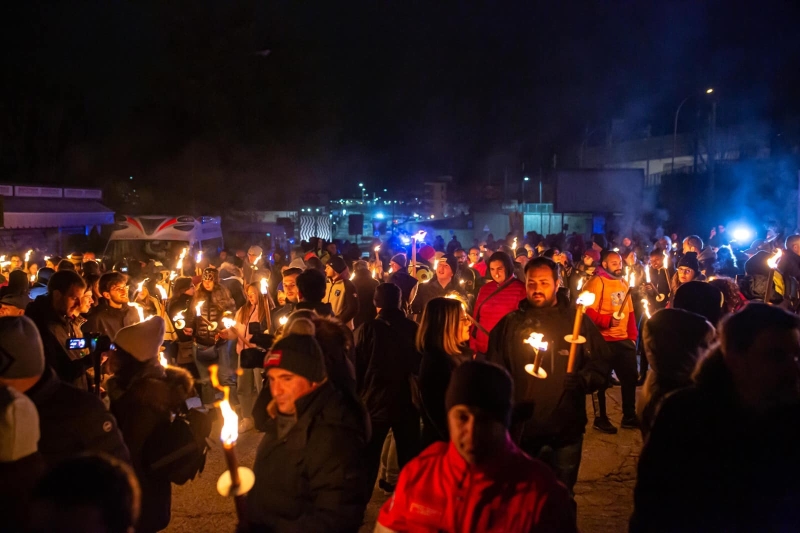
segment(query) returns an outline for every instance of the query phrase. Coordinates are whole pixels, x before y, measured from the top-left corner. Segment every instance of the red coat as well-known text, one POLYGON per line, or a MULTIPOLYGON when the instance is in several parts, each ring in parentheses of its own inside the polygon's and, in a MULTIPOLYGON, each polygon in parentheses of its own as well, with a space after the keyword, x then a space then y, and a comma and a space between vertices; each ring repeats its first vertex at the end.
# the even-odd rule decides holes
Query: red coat
MULTIPOLYGON (((503 284, 508 283, 502 290, 487 300, 495 291, 499 285, 496 281, 491 281, 481 288, 477 297, 475 307, 475 318, 489 333, 502 318, 519 307, 520 302, 526 298, 526 292, 525 285, 514 277, 503 284)), ((471 339, 470 346, 474 351, 483 354, 487 353, 489 339, 487 335, 475 327, 475 333, 471 339)))
POLYGON ((384 504, 379 514, 377 531, 386 532, 431 533, 437 532, 464 533, 499 531, 506 533, 550 532, 577 532, 575 513, 566 487, 557 481, 553 473, 543 462, 531 459, 514 444, 508 437, 505 449, 494 457, 485 465, 471 466, 460 456, 452 443, 436 442, 405 466, 401 472, 393 497, 384 504))

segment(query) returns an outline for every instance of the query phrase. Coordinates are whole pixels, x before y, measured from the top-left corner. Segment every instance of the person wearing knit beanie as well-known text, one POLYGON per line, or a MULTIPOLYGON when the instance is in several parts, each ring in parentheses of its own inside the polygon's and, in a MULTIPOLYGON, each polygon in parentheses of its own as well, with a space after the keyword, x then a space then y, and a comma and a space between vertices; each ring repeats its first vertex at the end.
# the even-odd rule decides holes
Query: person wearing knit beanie
POLYGON ((435 258, 436 252, 432 246, 428 245, 424 245, 418 250, 417 254, 418 258, 419 258, 428 263, 432 264, 433 259, 435 258))
POLYGON ((445 405, 448 413, 456 406, 462 405, 472 409, 479 409, 506 428, 510 428, 510 419, 512 406, 513 384, 510 375, 504 368, 492 363, 476 361, 467 361, 458 366, 453 372, 445 397, 445 405))
POLYGON ((25 316, 15 317, 0 317, 0 381, 23 392, 28 388, 16 383, 16 380, 22 380, 36 382, 45 370, 45 360, 43 344, 38 329, 32 320, 25 316))
POLYGON ((700 272, 700 266, 696 252, 688 252, 682 256, 677 265, 677 268, 679 272, 679 278, 683 284, 684 283, 691 281, 699 276, 700 272), (683 276, 680 275, 680 271, 682 267, 685 269, 689 269, 693 271, 693 275, 685 271, 683 276))
POLYGON ((406 268, 407 264, 407 259, 405 254, 400 253, 391 257, 390 261, 390 265, 392 267, 392 271, 395 272, 406 268), (391 263, 395 263, 393 266, 391 263))
POLYGON ((118 331, 114 339, 114 344, 129 354, 138 361, 144 363, 150 361, 158 361, 160 348, 163 342, 165 330, 165 323, 162 317, 156 316, 145 321, 129 326, 125 327, 118 331))
POLYGON ((315 330, 310 320, 303 318, 293 321, 288 334, 275 343, 265 358, 264 366, 268 376, 271 390, 278 412, 288 416, 296 413, 295 400, 311 392, 327 379, 327 375, 323 353, 314 336, 315 330))
POLYGON ((340 274, 347 270, 347 266, 344 260, 341 256, 335 256, 331 258, 327 265, 331 267, 335 273, 340 274))

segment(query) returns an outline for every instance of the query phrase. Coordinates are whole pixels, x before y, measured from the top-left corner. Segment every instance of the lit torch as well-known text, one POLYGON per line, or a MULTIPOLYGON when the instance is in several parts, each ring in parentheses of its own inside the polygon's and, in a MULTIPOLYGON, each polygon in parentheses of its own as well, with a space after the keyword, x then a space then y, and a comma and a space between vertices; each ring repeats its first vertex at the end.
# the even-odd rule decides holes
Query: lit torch
POLYGON ((179 330, 185 329, 186 325, 184 314, 186 308, 174 316, 172 320, 176 329, 181 329, 179 330))
POLYGON ((24 257, 24 269, 27 271, 29 264, 30 258, 33 251, 32 249, 29 249, 26 253, 24 257))
POLYGON ((164 287, 158 284, 157 283, 156 287, 159 292, 162 301, 166 301, 168 299, 167 292, 164 288, 164 287))
POLYGON ((285 316, 280 317, 279 321, 279 325, 281 326, 285 326, 287 324, 288 320, 288 316, 284 315, 285 316))
POLYGON ((258 263, 261 259, 263 254, 261 253, 260 253, 255 260, 253 264, 253 268, 254 270, 258 270, 258 266, 257 268, 258 263))
POLYGON ((575 365, 578 344, 586 343, 586 339, 580 333, 582 318, 586 308, 594 304, 595 300, 595 295, 587 290, 580 294, 576 300, 576 313, 573 327, 573 331, 571 335, 565 336, 565 340, 571 344, 570 347, 567 369, 567 373, 573 373, 575 365))
POLYGON ((649 308, 649 304, 648 299, 644 298, 640 301, 642 302, 644 312, 646 317, 649 319, 651 318, 651 314, 649 308))
POLYGON ((620 307, 615 313, 614 311, 613 317, 618 320, 622 320, 624 318, 625 314, 624 310, 631 297, 631 293, 634 288, 635 282, 635 273, 631 271, 627 281, 628 283, 628 289, 620 307))
POLYGON ((584 277, 580 277, 577 284, 576 290, 579 291, 581 290, 584 284, 585 280, 585 278, 584 277))
POLYGON ((145 321, 144 314, 144 310, 142 306, 137 303, 132 302, 128 302, 128 305, 135 308, 139 316, 139 322, 143 322, 145 321))
POLYGON ((782 255, 782 249, 778 248, 774 253, 767 261, 768 266, 771 270, 769 277, 764 299, 764 303, 769 304, 771 299, 772 294, 774 291, 774 284, 775 272, 778 266, 778 263, 782 255))
POLYGON ((381 249, 380 245, 376 246, 375 245, 374 249, 376 261, 380 261, 379 255, 380 247, 381 249))
POLYGON ((181 252, 178 263, 177 268, 180 272, 181 276, 185 275, 184 274, 184 264, 183 262, 188 252, 188 248, 184 248, 181 252))
POLYGON ((167 367, 169 363, 167 359, 164 354, 164 352, 162 349, 159 353, 159 360, 161 365, 165 368, 167 367))
POLYGON ((217 484, 218 493, 225 497, 233 497, 239 522, 246 520, 246 501, 245 494, 251 490, 254 484, 255 477, 253 471, 248 468, 239 466, 235 451, 235 445, 238 438, 238 417, 229 404, 229 386, 221 387, 218 378, 218 365, 210 365, 209 371, 212 384, 215 388, 223 390, 224 395, 223 400, 216 403, 223 417, 223 423, 220 433, 220 439, 222 443, 227 469, 219 478, 217 484))
POLYGON ((525 371, 535 377, 543 379, 547 377, 547 373, 541 366, 542 359, 543 357, 542 352, 547 350, 548 343, 542 341, 543 337, 541 333, 532 332, 528 338, 524 342, 532 347, 535 353, 534 363, 525 365, 525 371))
POLYGON ((209 331, 212 331, 216 329, 218 325, 217 322, 211 321, 202 316, 202 307, 205 302, 203 301, 199 301, 195 308, 197 318, 198 316, 208 327, 209 331))
POLYGON ((266 295, 268 290, 268 282, 266 278, 261 278, 260 283, 260 292, 262 295, 266 295))
POLYGON ((416 272, 417 264, 416 260, 417 250, 417 246, 418 242, 423 241, 423 243, 427 234, 424 230, 420 230, 413 236, 412 251, 412 258, 411 275, 416 278, 416 272))

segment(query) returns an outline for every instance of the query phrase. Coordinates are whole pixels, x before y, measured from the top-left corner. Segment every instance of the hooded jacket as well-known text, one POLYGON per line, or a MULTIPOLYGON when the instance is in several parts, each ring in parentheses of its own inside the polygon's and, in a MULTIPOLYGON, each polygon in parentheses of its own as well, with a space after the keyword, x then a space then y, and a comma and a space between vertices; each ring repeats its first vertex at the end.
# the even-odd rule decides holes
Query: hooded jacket
POLYGON ((102 452, 129 463, 130 456, 114 417, 97 396, 78 389, 61 381, 51 368, 45 366, 45 371, 38 382, 25 393, 35 404, 39 415, 40 425, 40 437, 38 448, 47 463, 51 465, 75 455, 86 452, 102 452))
POLYGON ((711 324, 702 316, 679 309, 665 309, 656 313, 645 323, 642 336, 645 353, 650 366, 642 393, 637 404, 643 438, 647 438, 663 399, 672 392, 690 386, 692 382, 691 375, 701 354, 714 330, 711 324))
POLYGON ((674 393, 663 401, 654 425, 641 453, 634 496, 634 510, 630 525, 630 532, 724 531, 734 532, 795 530, 800 518, 800 456, 797 452, 797 443, 800 439, 800 405, 787 406, 756 414, 747 411, 741 404, 721 351, 717 349, 701 362, 694 376, 694 386, 674 393))
POLYGON ((235 302, 226 288, 217 282, 211 292, 207 291, 201 283, 197 288, 191 303, 191 309, 186 314, 187 318, 187 326, 193 322, 193 337, 196 343, 205 346, 212 346, 226 343, 225 339, 217 339, 218 332, 223 329, 222 318, 226 312, 230 312, 233 319, 232 314, 235 310, 235 302), (196 307, 200 302, 204 302, 201 308, 201 317, 196 316, 196 307), (209 331, 208 322, 217 322, 217 328, 209 331))
POLYGON ((353 324, 355 329, 369 320, 375 318, 377 311, 374 305, 373 300, 375 289, 379 286, 380 282, 372 277, 370 271, 366 270, 357 271, 352 282, 357 292, 358 304, 358 311, 354 318, 353 324))
POLYGON ((124 304, 119 309, 111 307, 105 299, 102 299, 96 307, 92 308, 87 317, 87 321, 82 328, 85 333, 97 333, 108 336, 113 340, 119 330, 125 327, 135 324, 139 322, 139 317, 138 313, 134 307, 124 304))
MULTIPOLYGON (((515 277, 510 277, 502 285, 493 280, 489 282, 481 288, 476 301, 474 315, 476 321, 488 331, 490 332, 502 318, 519 307, 521 301, 526 298, 526 292, 525 285, 515 277)), ((473 350, 484 355, 488 350, 489 336, 481 330, 474 326, 470 346, 473 350)))
POLYGON ((584 285, 584 290, 591 292, 595 295, 595 302, 586 309, 586 314, 595 324, 604 338, 608 342, 627 340, 637 341, 638 336, 638 329, 632 301, 636 296, 633 292, 625 304, 625 308, 621 309, 628 287, 626 283, 610 274, 601 267, 597 267, 595 276, 584 285), (612 325, 613 314, 619 311, 625 314, 618 325, 612 325))
POLYGON ((514 382, 514 409, 512 418, 513 434, 522 433, 523 440, 546 439, 557 444, 572 444, 583 435, 587 421, 585 395, 605 387, 610 370, 610 351, 594 324, 585 314, 582 318, 581 335, 587 339, 586 343, 578 345, 575 368, 578 375, 578 386, 571 390, 564 389, 570 344, 563 338, 572 333, 576 310, 561 303, 554 307, 534 308, 526 299, 520 303, 519 308, 502 319, 491 332, 487 360, 499 364, 508 370, 514 382), (548 347, 542 354, 542 367, 548 374, 546 379, 536 379, 525 371, 524 366, 534 362, 534 351, 525 341, 532 332, 541 333, 548 347))
POLYGON ((575 512, 567 490, 544 463, 529 457, 507 437, 503 451, 488 459, 484 464, 471 466, 459 455, 453 443, 438 442, 433 444, 405 466, 401 472, 393 497, 381 507, 376 531, 382 533, 412 531, 422 533, 432 533, 443 531, 458 533, 501 531, 505 533, 555 532, 564 533, 577 532, 575 512))
POLYGON ((362 459, 366 441, 364 422, 347 405, 341 394, 328 382, 323 382, 321 386, 295 401, 297 420, 285 436, 279 439, 275 407, 272 403, 268 409, 271 415, 266 422, 264 436, 258 448, 254 465, 255 485, 247 495, 248 520, 253 531, 288 532, 357 532, 361 524, 366 503, 364 491, 366 472, 362 459))
POLYGON ((142 373, 136 376, 128 384, 123 384, 117 376, 112 376, 107 382, 112 412, 117 419, 121 432, 130 452, 132 463, 141 487, 142 498, 141 513, 136 530, 155 531, 163 529, 169 524, 171 511, 171 485, 168 477, 154 474, 148 470, 144 455, 147 443, 159 438, 160 430, 170 423, 172 414, 178 412, 182 405, 193 391, 193 380, 188 371, 177 367, 162 368, 155 359, 142 373))
POLYGON ((349 279, 349 270, 345 269, 342 273, 337 273, 335 278, 328 279, 326 295, 322 302, 330 304, 333 311, 333 315, 352 330, 353 328, 353 320, 358 313, 359 307, 359 303, 357 289, 349 279))
POLYGON ((36 325, 41 336, 44 349, 45 361, 56 373, 60 379, 85 391, 89 389, 85 371, 92 365, 92 359, 88 356, 88 350, 66 350, 66 341, 71 338, 79 338, 84 336, 76 322, 56 312, 53 306, 51 295, 42 295, 27 306, 25 313, 36 325))
POLYGON ((417 292, 411 304, 412 314, 421 316, 427 303, 432 299, 440 297, 445 297, 447 293, 451 291, 464 292, 459 285, 455 275, 446 286, 442 287, 435 275, 431 280, 425 283, 420 283, 417 288, 417 292))
POLYGON ((410 275, 405 268, 389 275, 388 282, 396 285, 400 287, 402 292, 402 296, 403 308, 407 308, 414 288, 417 284, 418 280, 410 275))

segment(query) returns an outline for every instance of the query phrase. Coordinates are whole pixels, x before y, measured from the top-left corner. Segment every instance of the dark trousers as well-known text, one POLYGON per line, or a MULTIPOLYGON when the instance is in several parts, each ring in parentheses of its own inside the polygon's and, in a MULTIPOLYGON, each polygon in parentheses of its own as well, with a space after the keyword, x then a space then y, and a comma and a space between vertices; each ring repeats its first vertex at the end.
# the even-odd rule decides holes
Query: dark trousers
POLYGON ((372 434, 365 453, 367 469, 368 494, 371 495, 378 474, 384 442, 390 429, 393 433, 396 445, 398 465, 400 470, 421 451, 420 424, 420 416, 412 406, 391 412, 387 420, 372 420, 372 434))
MULTIPOLYGON (((621 385, 622 407, 624 417, 635 417, 635 390, 638 377, 636 355, 636 347, 634 341, 630 340, 624 340, 606 343, 612 352, 612 367, 621 385)), ((598 391, 599 411, 600 417, 607 417, 605 389, 598 391)))
POLYGON ((544 462, 551 468, 559 481, 565 484, 572 496, 573 488, 577 481, 582 454, 583 435, 578 441, 567 444, 543 441, 539 440, 528 442, 523 441, 520 446, 527 454, 544 462))

